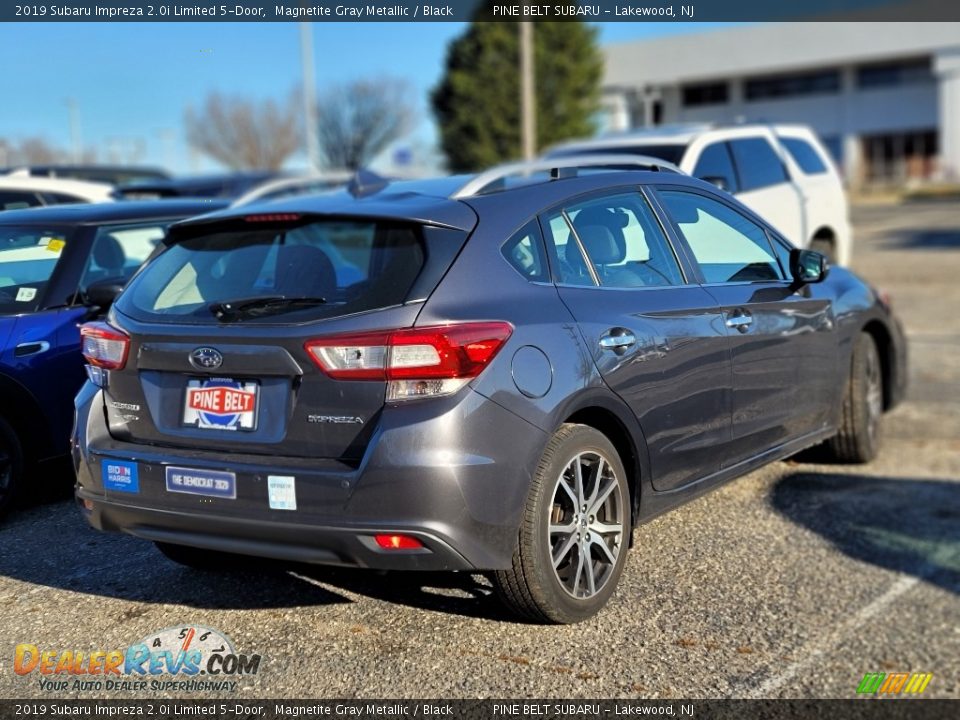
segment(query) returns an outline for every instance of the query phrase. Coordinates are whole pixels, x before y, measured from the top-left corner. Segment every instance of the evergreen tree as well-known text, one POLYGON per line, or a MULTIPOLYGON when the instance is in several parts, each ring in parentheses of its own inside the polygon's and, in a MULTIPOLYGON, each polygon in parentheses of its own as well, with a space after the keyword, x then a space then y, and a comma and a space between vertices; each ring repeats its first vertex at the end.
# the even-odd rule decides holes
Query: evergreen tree
MULTIPOLYGON (((477 170, 500 162, 519 158, 521 154, 520 77, 519 66, 519 26, 513 23, 474 20, 463 35, 452 42, 448 49, 444 77, 432 93, 431 102, 441 132, 441 145, 447 156, 450 170, 456 172, 477 170)), ((599 109, 603 59, 596 42, 596 29, 581 21, 536 23, 534 27, 534 56, 537 121, 537 146, 541 149, 564 140, 591 135, 594 130, 594 119, 599 109)))

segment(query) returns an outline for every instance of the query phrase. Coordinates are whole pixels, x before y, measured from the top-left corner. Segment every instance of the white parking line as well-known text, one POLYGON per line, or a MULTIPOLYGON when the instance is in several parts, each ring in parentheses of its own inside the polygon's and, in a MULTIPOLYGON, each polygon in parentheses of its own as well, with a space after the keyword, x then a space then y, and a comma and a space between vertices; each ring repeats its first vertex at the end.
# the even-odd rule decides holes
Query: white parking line
POLYGON ((944 567, 949 567, 957 554, 950 546, 943 546, 932 554, 916 575, 903 575, 883 594, 864 607, 852 617, 803 650, 799 658, 782 672, 769 678, 753 691, 745 696, 753 698, 768 698, 803 671, 821 660, 823 655, 841 644, 844 638, 869 622, 872 618, 914 587, 921 581, 929 579, 944 567))
POLYGON ((863 608, 852 617, 804 651, 801 657, 779 674, 768 679, 748 696, 754 698, 769 698, 778 690, 807 668, 819 662, 825 653, 840 644, 843 638, 865 624, 874 616, 883 610, 898 598, 918 584, 921 578, 917 576, 902 576, 885 593, 863 608))

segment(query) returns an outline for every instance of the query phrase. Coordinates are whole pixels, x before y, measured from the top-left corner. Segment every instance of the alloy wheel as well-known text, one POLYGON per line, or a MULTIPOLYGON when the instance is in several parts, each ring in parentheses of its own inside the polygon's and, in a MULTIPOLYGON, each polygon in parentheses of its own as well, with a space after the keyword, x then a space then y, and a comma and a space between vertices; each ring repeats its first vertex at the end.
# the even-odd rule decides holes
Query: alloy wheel
POLYGON ((557 479, 549 508, 548 541, 551 553, 553 572, 566 592, 578 600, 588 599, 600 592, 611 578, 623 545, 625 503, 614 469, 602 455, 593 451, 578 453, 565 467, 557 479))

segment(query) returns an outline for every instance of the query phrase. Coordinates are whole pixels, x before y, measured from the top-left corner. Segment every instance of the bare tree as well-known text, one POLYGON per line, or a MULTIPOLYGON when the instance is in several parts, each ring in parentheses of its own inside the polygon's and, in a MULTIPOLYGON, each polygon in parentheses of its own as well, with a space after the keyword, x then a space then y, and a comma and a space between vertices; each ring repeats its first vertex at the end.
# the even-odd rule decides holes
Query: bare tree
POLYGON ((258 102, 237 97, 230 98, 214 93, 209 95, 199 113, 188 108, 185 117, 187 140, 192 147, 234 170, 249 169, 277 170, 300 146, 300 136, 297 116, 291 102, 278 103, 271 100, 258 102))
POLYGON ((317 104, 317 117, 319 141, 330 167, 354 170, 366 165, 392 142, 409 132, 414 122, 415 112, 411 100, 413 94, 408 83, 400 79, 386 77, 376 79, 358 80, 331 87, 321 94, 317 104))
POLYGON ((60 149, 54 147, 42 138, 36 137, 31 137, 20 142, 17 151, 19 161, 25 164, 51 164, 63 161, 66 157, 67 153, 60 149))

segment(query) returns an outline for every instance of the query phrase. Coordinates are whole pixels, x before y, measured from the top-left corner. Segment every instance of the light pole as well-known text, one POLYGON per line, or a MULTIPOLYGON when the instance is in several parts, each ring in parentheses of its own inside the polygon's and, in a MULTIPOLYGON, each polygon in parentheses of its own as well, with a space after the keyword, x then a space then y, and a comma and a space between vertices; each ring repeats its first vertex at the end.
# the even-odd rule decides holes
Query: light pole
POLYGON ((537 146, 536 131, 535 85, 533 47, 533 26, 531 22, 524 21, 519 23, 520 41, 521 102, 521 116, 522 148, 524 160, 529 161, 535 159, 537 146))
POLYGON ((300 22, 300 31, 302 75, 302 90, 306 145, 308 163, 312 172, 320 172, 320 157, 316 111, 315 88, 314 59, 312 36, 312 25, 308 22, 300 22))

